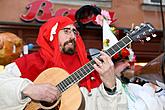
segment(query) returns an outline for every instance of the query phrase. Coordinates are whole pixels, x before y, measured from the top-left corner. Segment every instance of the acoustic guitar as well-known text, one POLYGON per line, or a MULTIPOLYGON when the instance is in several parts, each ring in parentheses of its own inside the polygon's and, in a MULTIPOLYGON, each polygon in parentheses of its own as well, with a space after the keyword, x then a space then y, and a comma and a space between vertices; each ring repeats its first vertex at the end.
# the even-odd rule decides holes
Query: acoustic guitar
MULTIPOLYGON (((83 98, 80 90, 77 84, 78 82, 84 78, 94 70, 93 64, 95 64, 95 62, 93 59, 86 64, 81 67, 71 74, 69 75, 65 70, 58 68, 50 68, 44 71, 38 76, 34 82, 35 83, 50 83, 56 86, 62 94, 60 98, 55 102, 52 104, 44 102, 38 102, 32 101, 26 106, 25 110, 73 110, 84 109, 84 104, 82 104, 82 102, 83 98)), ((153 33, 155 30, 153 26, 148 23, 144 24, 144 23, 134 29, 128 33, 127 33, 125 37, 124 37, 120 40, 114 45, 110 48, 104 51, 104 52, 110 56, 112 56, 114 55, 129 44, 130 43, 134 41, 138 41, 153 33)))

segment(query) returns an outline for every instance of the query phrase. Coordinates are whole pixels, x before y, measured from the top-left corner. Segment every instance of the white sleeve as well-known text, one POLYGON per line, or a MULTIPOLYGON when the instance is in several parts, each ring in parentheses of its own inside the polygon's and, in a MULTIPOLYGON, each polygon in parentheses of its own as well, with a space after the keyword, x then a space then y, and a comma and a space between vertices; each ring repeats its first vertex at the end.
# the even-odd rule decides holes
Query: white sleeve
POLYGON ((0 73, 0 74, 3 73, 1 74, 5 73, 5 75, 9 76, 13 76, 20 77, 21 75, 21 73, 18 67, 15 62, 13 63, 11 63, 5 66, 4 70, 1 72, 0 73))
POLYGON ((16 64, 14 63, 10 63, 12 64, 7 65, 4 70, 0 74, 0 101, 1 99, 0 104, 0 110, 23 110, 23 109, 28 102, 30 102, 31 99, 29 98, 21 99, 21 92, 29 83, 33 83, 29 80, 24 78, 21 78, 19 77, 21 73, 20 72, 16 64))
POLYGON ((107 95, 109 94, 105 91, 104 86, 103 82, 99 87, 99 90, 100 92, 104 97, 105 98, 108 100, 114 100, 111 98, 113 98, 119 94, 124 94, 125 93, 123 88, 122 87, 121 81, 118 79, 116 79, 116 93, 113 95, 107 95))
POLYGON ((127 98, 125 93, 123 89, 120 81, 118 79, 117 82, 117 90, 116 94, 112 95, 108 95, 104 88, 104 85, 102 84, 97 88, 92 89, 90 95, 87 89, 83 87, 80 88, 82 92, 85 99, 86 104, 85 109, 86 110, 128 110, 127 103, 127 98))
MULTIPOLYGON (((156 93, 155 95, 155 90, 148 84, 150 83, 147 83, 142 86, 135 84, 133 84, 129 83, 128 86, 128 90, 130 95, 128 96, 133 96, 135 97, 133 102, 131 105, 129 104, 129 108, 133 108, 130 110, 134 109, 132 110, 164 110, 164 109, 163 105, 164 107, 163 100, 162 102, 160 98, 156 93)), ((131 103, 131 99, 130 101, 129 103, 131 103)))

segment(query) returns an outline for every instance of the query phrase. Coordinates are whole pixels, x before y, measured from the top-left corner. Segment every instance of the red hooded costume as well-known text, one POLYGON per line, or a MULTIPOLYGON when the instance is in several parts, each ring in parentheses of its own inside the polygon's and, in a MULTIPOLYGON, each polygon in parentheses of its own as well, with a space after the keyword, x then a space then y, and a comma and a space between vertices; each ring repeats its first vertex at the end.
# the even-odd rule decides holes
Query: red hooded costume
MULTIPOLYGON (((58 36, 59 30, 63 29, 66 26, 70 24, 73 24, 73 22, 70 18, 62 16, 58 16, 50 19, 44 24, 40 27, 39 36, 38 34, 37 43, 40 48, 38 52, 35 52, 31 54, 23 56, 24 57, 19 58, 16 60, 15 61, 22 74, 22 76, 21 77, 31 79, 33 82, 40 73, 48 68, 53 67, 58 67, 62 68, 68 72, 70 74, 88 62, 87 55, 84 44, 80 36, 77 36, 76 39, 76 53, 73 55, 67 55, 60 52, 59 47, 58 40, 58 36), (52 34, 52 30, 55 25, 57 25, 57 26, 54 31, 55 34, 52 34), (53 36, 53 39, 51 40, 50 36, 53 36)), ((90 89, 94 88, 99 86, 101 82, 100 78, 97 72, 92 72, 92 73, 87 76, 87 77, 80 81, 80 86, 88 87, 87 88, 90 92, 90 89), (90 80, 93 79, 94 77, 94 80, 90 80)))

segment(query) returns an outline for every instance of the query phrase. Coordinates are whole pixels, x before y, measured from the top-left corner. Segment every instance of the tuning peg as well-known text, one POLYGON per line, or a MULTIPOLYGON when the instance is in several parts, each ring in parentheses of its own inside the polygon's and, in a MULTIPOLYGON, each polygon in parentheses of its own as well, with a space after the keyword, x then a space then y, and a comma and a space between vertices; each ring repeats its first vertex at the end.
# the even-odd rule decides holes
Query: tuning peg
POLYGON ((147 30, 151 33, 152 31, 153 33, 153 29, 152 29, 147 30))
POLYGON ((138 40, 143 44, 144 44, 144 40, 138 40))
POLYGON ((147 25, 144 23, 139 24, 142 26, 147 25))
POLYGON ((143 32, 144 37, 146 34, 147 36, 146 32, 143 32))
POLYGON ((149 37, 147 37, 146 40, 147 41, 151 40, 151 38, 149 37))
POLYGON ((152 34, 152 37, 156 37, 157 35, 156 34, 152 34))
POLYGON ((140 27, 139 26, 135 26, 135 29, 140 29, 140 27))

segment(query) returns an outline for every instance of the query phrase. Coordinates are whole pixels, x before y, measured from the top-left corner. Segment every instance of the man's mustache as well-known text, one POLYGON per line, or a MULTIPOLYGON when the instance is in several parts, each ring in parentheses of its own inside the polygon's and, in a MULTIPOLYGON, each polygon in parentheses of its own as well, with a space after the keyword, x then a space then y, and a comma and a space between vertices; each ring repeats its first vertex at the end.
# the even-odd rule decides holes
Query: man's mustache
POLYGON ((75 39, 70 39, 64 43, 64 47, 65 46, 70 43, 75 44, 76 43, 75 39))

